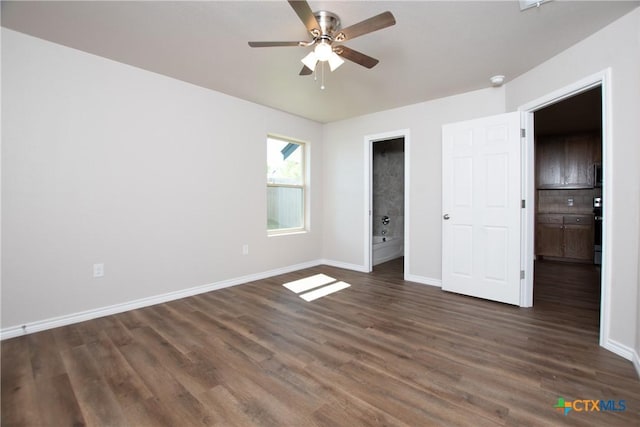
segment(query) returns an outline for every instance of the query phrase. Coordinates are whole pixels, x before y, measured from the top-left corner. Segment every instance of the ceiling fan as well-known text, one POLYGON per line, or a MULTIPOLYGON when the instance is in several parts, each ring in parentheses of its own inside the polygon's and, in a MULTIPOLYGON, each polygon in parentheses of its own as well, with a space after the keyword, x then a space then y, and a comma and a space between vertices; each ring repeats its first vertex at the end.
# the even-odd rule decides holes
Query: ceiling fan
POLYGON ((393 14, 387 11, 358 23, 342 29, 340 19, 336 14, 322 10, 314 13, 306 1, 289 0, 288 2, 301 20, 312 37, 311 41, 248 41, 249 47, 310 47, 314 45, 314 49, 301 60, 304 65, 299 75, 311 75, 318 63, 328 62, 331 72, 343 64, 345 59, 349 60, 370 69, 378 64, 378 60, 341 44, 360 36, 391 26, 396 23, 393 14))

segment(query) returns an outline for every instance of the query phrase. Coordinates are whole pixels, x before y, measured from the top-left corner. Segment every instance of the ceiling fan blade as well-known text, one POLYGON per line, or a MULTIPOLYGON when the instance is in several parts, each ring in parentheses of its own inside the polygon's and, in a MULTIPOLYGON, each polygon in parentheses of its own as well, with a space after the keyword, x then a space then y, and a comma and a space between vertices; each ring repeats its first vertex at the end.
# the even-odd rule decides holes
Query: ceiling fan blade
POLYGON ((373 32, 393 25, 396 23, 395 19, 392 13, 387 11, 380 14, 343 29, 334 37, 336 41, 340 42, 353 39, 359 36, 373 32))
POLYGON ((334 50, 335 52, 342 57, 365 67, 371 69, 380 61, 376 59, 362 53, 349 48, 345 46, 340 46, 334 50))
POLYGON ((313 73, 313 70, 312 70, 306 66, 303 66, 302 70, 300 71, 299 75, 303 76, 310 75, 313 73))
POLYGON ((301 46, 301 42, 287 41, 250 41, 248 43, 250 47, 276 47, 301 46))
POLYGON ((289 3, 301 20, 309 32, 315 37, 320 35, 320 26, 309 5, 306 1, 290 0, 289 3))

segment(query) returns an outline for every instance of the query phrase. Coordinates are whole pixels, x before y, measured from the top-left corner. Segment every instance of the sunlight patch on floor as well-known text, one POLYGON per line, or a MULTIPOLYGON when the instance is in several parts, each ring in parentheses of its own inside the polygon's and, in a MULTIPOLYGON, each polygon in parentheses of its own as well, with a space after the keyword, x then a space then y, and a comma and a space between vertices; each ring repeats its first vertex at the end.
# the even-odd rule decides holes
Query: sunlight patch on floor
POLYGON ((303 294, 299 296, 308 302, 309 302, 314 300, 336 292, 351 286, 350 284, 340 281, 303 294))
POLYGON ((297 294, 334 282, 336 279, 331 277, 324 274, 316 274, 318 275, 311 276, 301 279, 283 284, 283 286, 297 294))
POLYGON ((312 276, 283 284, 283 286, 297 294, 303 299, 308 302, 323 297, 349 287, 352 286, 346 282, 338 281, 332 277, 322 274, 318 274, 312 276))

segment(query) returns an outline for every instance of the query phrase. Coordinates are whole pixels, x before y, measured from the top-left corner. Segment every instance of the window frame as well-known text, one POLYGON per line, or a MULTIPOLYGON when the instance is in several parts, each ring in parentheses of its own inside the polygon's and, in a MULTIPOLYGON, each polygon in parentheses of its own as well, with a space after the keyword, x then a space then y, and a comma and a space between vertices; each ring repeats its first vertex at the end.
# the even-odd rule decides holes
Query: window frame
MULTIPOLYGON (((309 220, 307 215, 308 197, 307 186, 309 178, 307 174, 307 164, 309 160, 308 153, 309 146, 307 142, 284 136, 273 134, 268 134, 266 140, 267 146, 270 139, 293 144, 299 145, 301 150, 301 184, 288 184, 270 183, 267 176, 267 193, 269 188, 293 188, 300 189, 302 193, 301 198, 302 202, 301 211, 302 226, 298 227, 294 227, 271 229, 268 228, 268 206, 267 209, 267 236, 286 235, 304 233, 308 231, 309 220)), ((266 204, 269 203, 267 194, 266 204)))

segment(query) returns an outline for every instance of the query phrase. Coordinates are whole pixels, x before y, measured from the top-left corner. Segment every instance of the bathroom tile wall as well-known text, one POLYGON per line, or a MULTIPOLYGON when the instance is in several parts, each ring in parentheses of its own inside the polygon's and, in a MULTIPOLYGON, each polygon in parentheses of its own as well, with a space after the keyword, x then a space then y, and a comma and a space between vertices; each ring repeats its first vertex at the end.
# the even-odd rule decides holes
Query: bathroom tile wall
POLYGON ((374 143, 373 148, 373 235, 382 235, 382 230, 387 230, 386 236, 403 236, 404 232, 404 138, 374 143), (388 225, 382 225, 382 219, 385 215, 391 219, 388 225))

